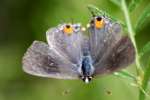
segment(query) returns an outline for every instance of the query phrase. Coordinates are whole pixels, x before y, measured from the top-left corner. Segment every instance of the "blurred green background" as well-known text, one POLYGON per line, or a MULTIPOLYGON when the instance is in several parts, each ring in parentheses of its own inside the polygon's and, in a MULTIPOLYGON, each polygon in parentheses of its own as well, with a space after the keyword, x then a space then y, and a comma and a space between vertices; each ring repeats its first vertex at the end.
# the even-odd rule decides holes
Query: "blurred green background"
MULTIPOLYGON (((23 72, 22 67, 22 57, 26 50, 29 46, 34 40, 39 40, 46 41, 45 34, 46 30, 50 27, 55 26, 60 23, 69 22, 73 19, 75 23, 76 22, 80 22, 85 26, 91 16, 87 8, 87 4, 93 4, 101 9, 106 11, 111 14, 115 17, 124 21, 124 17, 122 12, 117 6, 113 4, 108 0, 35 0, 0 0, 0 100, 137 100, 138 96, 138 89, 130 85, 132 81, 119 78, 113 75, 109 75, 101 77, 95 79, 88 85, 79 80, 61 80, 42 78, 29 75, 23 72)), ((141 29, 140 28, 136 37, 139 50, 146 42, 150 41, 150 29, 149 31, 150 24, 148 21, 141 29)), ((144 0, 139 7, 134 11, 132 15, 132 20, 134 26, 135 22, 145 6, 149 3, 149 0, 144 0)), ((126 69, 134 73, 135 68, 134 64, 126 69)))

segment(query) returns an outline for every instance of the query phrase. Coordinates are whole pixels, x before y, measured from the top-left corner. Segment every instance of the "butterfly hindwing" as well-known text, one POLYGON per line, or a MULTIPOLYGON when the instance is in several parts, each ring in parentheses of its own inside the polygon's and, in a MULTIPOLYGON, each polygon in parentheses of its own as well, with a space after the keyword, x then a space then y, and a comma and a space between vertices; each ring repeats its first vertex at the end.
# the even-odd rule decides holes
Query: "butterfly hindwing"
POLYGON ((96 22, 98 17, 94 17, 90 26, 88 29, 90 34, 89 40, 90 42, 90 50, 93 61, 93 66, 95 67, 95 71, 94 74, 96 75, 100 74, 109 73, 116 71, 119 69, 123 68, 133 62, 135 57, 135 53, 133 45, 129 37, 120 35, 122 31, 121 29, 121 25, 118 23, 113 21, 105 16, 106 17, 100 16, 101 20, 99 20, 104 22, 99 24, 101 24, 101 27, 99 28, 96 27, 97 23, 96 22))
POLYGON ((94 61, 94 63, 97 63, 105 54, 121 37, 121 35, 119 34, 121 31, 121 27, 118 23, 114 22, 112 22, 109 18, 105 17, 101 18, 102 21, 103 19, 103 23, 104 23, 102 27, 102 28, 99 29, 95 27, 95 21, 97 17, 96 17, 92 19, 93 23, 91 23, 90 27, 88 29, 90 35, 89 39, 90 43, 90 47, 91 55, 94 61))
POLYGON ((84 39, 83 38, 82 32, 80 30, 80 26, 79 26, 75 24, 73 27, 73 25, 69 26, 75 30, 73 32, 68 34, 63 31, 64 27, 66 27, 64 23, 63 25, 60 25, 55 28, 52 28, 47 31, 47 39, 49 46, 59 53, 59 55, 65 57, 65 59, 69 60, 70 61, 75 64, 79 63, 79 60, 81 60, 82 52, 82 44, 84 39), (75 28, 76 26, 76 30, 75 28))
POLYGON ((110 49, 108 53, 102 58, 100 62, 98 62, 95 66, 95 72, 96 76, 98 74, 111 73, 118 70, 119 69, 123 68, 127 66, 133 62, 135 58, 135 52, 134 47, 129 37, 125 36, 124 36, 111 48, 113 49, 110 49))

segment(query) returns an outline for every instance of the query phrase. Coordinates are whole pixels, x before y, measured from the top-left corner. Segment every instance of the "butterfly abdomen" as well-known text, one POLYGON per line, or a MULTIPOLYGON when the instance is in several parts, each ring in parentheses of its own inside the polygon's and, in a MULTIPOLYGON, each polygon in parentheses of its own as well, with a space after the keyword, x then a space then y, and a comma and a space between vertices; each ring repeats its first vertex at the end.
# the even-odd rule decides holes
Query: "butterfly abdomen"
POLYGON ((92 62, 93 62, 91 56, 89 54, 88 56, 84 56, 82 59, 81 69, 82 71, 83 76, 92 76, 93 72, 94 72, 94 68, 92 62))
POLYGON ((85 76, 89 76, 91 72, 91 62, 88 56, 85 56, 83 59, 82 64, 82 68, 81 66, 83 74, 85 76))
POLYGON ((90 55, 86 56, 83 56, 81 66, 81 73, 82 71, 81 76, 82 80, 86 83, 89 83, 90 79, 91 80, 94 70, 92 63, 92 60, 90 55))

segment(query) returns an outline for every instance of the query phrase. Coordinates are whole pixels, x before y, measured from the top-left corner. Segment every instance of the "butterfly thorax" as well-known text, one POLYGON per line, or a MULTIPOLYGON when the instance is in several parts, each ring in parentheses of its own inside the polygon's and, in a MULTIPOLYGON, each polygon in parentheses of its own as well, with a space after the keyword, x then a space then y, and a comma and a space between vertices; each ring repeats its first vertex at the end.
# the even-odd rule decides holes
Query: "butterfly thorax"
POLYGON ((81 67, 82 75, 81 77, 82 79, 85 83, 89 83, 92 78, 92 75, 94 71, 94 67, 92 65, 92 60, 90 56, 84 56, 82 59, 82 63, 81 67))

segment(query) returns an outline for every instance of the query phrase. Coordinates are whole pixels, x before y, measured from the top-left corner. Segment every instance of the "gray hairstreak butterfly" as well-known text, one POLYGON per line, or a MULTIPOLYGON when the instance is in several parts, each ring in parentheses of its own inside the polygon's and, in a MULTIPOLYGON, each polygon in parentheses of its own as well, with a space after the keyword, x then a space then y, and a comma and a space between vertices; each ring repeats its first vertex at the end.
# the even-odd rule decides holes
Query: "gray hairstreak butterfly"
POLYGON ((28 49, 23 58, 23 70, 28 73, 34 75, 44 77, 54 78, 61 79, 82 79, 85 83, 89 83, 92 78, 99 75, 111 73, 127 66, 133 62, 135 58, 135 51, 132 43, 129 37, 121 35, 121 26, 119 23, 112 21, 109 17, 105 16, 94 16, 91 20, 86 30, 87 31, 83 31, 81 25, 79 24, 66 24, 66 23, 56 26, 58 27, 51 28, 46 32, 47 42, 49 43, 47 43, 40 41, 34 41, 30 47, 28 49), (90 34, 88 35, 84 35, 84 33, 90 34))

